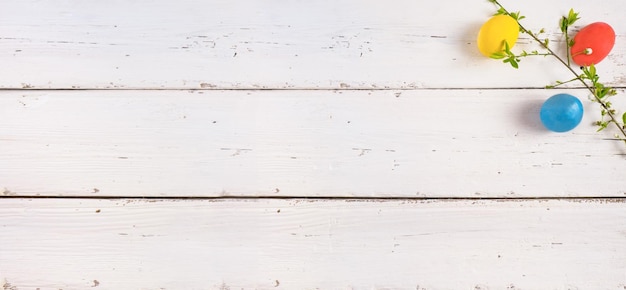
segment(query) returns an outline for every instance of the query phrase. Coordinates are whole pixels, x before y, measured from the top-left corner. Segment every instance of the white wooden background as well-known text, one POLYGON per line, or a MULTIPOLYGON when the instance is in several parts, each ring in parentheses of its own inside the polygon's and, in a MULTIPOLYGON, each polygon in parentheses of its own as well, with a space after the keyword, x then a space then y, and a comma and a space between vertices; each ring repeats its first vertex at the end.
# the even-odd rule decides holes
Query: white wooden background
MULTIPOLYGON (((612 132, 596 133, 593 124, 600 112, 580 87, 544 91, 546 83, 572 78, 550 58, 524 59, 518 71, 479 54, 475 40, 479 27, 496 9, 486 1, 242 0, 182 1, 0 0, 0 289, 435 289, 626 289, 626 147, 612 139, 612 132), (564 91, 582 98, 586 111, 582 124, 571 132, 559 134, 546 131, 539 122, 538 111, 545 98, 564 91)), ((603 80, 620 90, 614 105, 626 109, 624 0, 502 1, 510 10, 522 10, 528 29, 546 28, 552 43, 559 44, 558 18, 572 8, 581 11, 580 25, 605 20, 618 32, 615 50, 598 68, 603 80)), ((529 39, 522 37, 516 48, 534 49, 529 39)))

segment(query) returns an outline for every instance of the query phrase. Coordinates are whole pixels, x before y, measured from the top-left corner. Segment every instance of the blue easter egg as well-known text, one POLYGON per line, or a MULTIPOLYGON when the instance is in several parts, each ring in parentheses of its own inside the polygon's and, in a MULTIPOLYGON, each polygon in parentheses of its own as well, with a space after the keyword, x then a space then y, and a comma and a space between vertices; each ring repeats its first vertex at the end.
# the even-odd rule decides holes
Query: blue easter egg
POLYGON ((540 112, 540 117, 543 124, 549 130, 556 132, 564 132, 572 130, 581 122, 583 115, 583 107, 581 101, 577 98, 568 94, 557 94, 546 100, 542 106, 540 112))

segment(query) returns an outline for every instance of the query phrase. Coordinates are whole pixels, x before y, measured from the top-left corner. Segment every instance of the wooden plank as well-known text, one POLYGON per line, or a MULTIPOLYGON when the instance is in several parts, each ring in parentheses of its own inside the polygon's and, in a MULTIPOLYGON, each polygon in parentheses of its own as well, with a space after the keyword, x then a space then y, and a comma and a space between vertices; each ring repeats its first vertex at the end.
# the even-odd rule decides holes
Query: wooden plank
POLYGON ((322 200, 154 200, 8 199, 0 199, 0 280, 6 279, 5 289, 133 289, 611 289, 620 290, 626 288, 626 208, 623 200, 436 201, 322 200))
MULTIPOLYGON (((422 90, 390 91, 27 91, 0 91, 0 195, 40 196, 250 196, 479 197, 578 197, 585 196, 622 197, 626 195, 624 145, 612 140, 610 132, 597 133, 591 124, 600 115, 595 105, 585 99, 585 91, 569 91, 583 99, 587 111, 583 123, 572 132, 562 134, 547 132, 539 122, 538 111, 542 102, 555 91, 533 90, 422 90)), ((616 106, 625 106, 616 98, 616 106)))
MULTIPOLYGON (((60 2, 35 0, 4 1, 0 13, 0 88, 183 88, 187 89, 286 88, 357 88, 542 87, 554 81, 570 79, 570 75, 553 60, 547 59, 524 60, 520 72, 478 54, 475 38, 481 25, 496 9, 486 1, 433 1, 426 3, 411 0, 379 1, 345 0, 294 1, 246 0, 230 0, 132 1, 113 1, 77 0, 60 2)), ((623 86, 626 76, 622 68, 626 26, 622 13, 626 8, 625 1, 606 1, 601 4, 584 0, 573 0, 566 3, 552 1, 530 0, 520 3, 502 0, 512 11, 521 10, 528 16, 524 21, 531 30, 546 28, 547 35, 559 48, 557 20, 572 7, 582 12, 580 26, 601 20, 613 25, 618 34, 616 49, 599 67, 603 78, 610 85, 623 86)), ((518 47, 532 50, 529 39, 522 38, 518 47)))

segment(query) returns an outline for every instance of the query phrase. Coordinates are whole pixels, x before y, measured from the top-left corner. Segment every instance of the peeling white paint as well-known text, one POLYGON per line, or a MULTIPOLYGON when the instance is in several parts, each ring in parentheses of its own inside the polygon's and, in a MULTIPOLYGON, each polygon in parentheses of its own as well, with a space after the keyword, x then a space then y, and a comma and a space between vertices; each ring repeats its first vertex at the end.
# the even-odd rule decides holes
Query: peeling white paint
MULTIPOLYGON (((0 125, 0 187, 7 196, 243 196, 416 197, 416 191, 423 197, 566 197, 585 196, 624 197, 623 174, 626 170, 622 148, 617 141, 605 140, 611 131, 597 133, 591 122, 600 112, 589 104, 583 123, 571 132, 560 134, 547 132, 539 122, 539 108, 549 91, 510 90, 419 90, 403 91, 401 97, 396 97, 396 91, 229 91, 213 90, 202 93, 183 91, 66 91, 0 92, 0 104, 4 118, 0 125), (23 94, 34 100, 39 95, 46 95, 46 104, 33 106, 20 104, 23 94)), ((615 107, 626 107, 626 99, 615 98, 615 107)), ((584 96, 583 89, 569 92, 584 96)))
POLYGON ((0 227, 3 231, 0 253, 0 271, 16 289, 89 289, 136 289, 416 289, 417 285, 425 289, 580 289, 621 289, 626 281, 626 202, 611 199, 482 201, 478 200, 320 200, 311 199, 161 200, 124 199, 120 200, 66 199, 0 199, 0 227))
MULTIPOLYGON (((579 88, 567 91, 585 100, 586 114, 580 127, 563 135, 547 132, 538 121, 541 102, 558 91, 541 90, 547 84, 572 77, 552 59, 524 59, 518 71, 478 54, 475 39, 479 27, 495 10, 487 1, 372 1, 350 0, 285 1, 258 0, 102 1, 3 0, 0 15, 0 127, 0 285, 3 290, 44 289, 402 289, 512 289, 626 289, 626 196, 624 146, 610 140, 611 132, 596 133, 592 124, 600 113, 579 88)), ((558 46, 556 20, 571 7, 581 12, 580 26, 597 21, 609 22, 618 34, 614 52, 597 67, 606 84, 624 88, 624 40, 626 0, 611 0, 601 4, 584 0, 559 1, 501 1, 513 11, 522 10, 526 27, 535 30, 545 27, 550 41, 558 46)), ((622 89, 613 101, 615 108, 626 108, 622 89)), ((522 36, 516 49, 536 49, 522 36)))
MULTIPOLYGON (((0 88, 137 89, 198 89, 311 88, 322 89, 431 88, 542 87, 560 78, 564 80, 572 78, 557 62, 549 59, 523 59, 519 72, 482 56, 477 50, 475 41, 479 27, 496 9, 486 1, 435 1, 427 2, 403 0, 394 2, 349 0, 325 0, 277 3, 269 0, 214 0, 210 2, 199 0, 181 0, 176 2, 139 0, 132 3, 110 1, 105 4, 94 1, 48 1, 24 0, 3 2, 3 13, 0 18, 0 37, 5 53, 0 54, 0 88), (59 74, 57 68, 63 68, 65 73, 59 74)), ((531 29, 546 28, 546 34, 558 48, 558 18, 571 7, 581 12, 582 19, 576 24, 582 25, 598 21, 610 23, 618 34, 615 52, 601 64, 602 78, 612 85, 619 85, 626 76, 622 70, 624 47, 620 46, 626 26, 620 14, 613 11, 626 11, 626 2, 615 0, 599 5, 583 0, 573 0, 566 3, 532 0, 519 4, 514 1, 503 1, 510 9, 521 10, 528 16, 523 22, 531 29)), ((522 38, 516 48, 534 49, 526 38, 522 38)))

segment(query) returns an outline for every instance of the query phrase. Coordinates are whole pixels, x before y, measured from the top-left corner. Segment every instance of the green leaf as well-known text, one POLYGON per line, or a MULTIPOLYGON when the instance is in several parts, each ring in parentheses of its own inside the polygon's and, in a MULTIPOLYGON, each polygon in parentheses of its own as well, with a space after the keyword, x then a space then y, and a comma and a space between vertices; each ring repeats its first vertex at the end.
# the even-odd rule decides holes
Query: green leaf
POLYGON ((502 59, 506 57, 506 55, 502 52, 497 52, 490 55, 491 58, 496 59, 502 59))
POLYGON ((625 126, 626 124, 626 111, 622 116, 622 121, 625 126))
POLYGON ((597 83, 599 78, 596 73, 596 69, 594 65, 592 64, 588 67, 583 67, 583 71, 584 75, 583 79, 588 79, 595 85, 597 83))
POLYGON ((506 54, 510 56, 512 55, 512 53, 510 49, 510 46, 506 40, 502 41, 504 42, 505 50, 506 54))
POLYGON ((525 17, 520 14, 520 11, 516 11, 518 12, 510 12, 509 15, 513 18, 518 21, 524 19, 525 17))
POLYGON ((594 87, 596 96, 601 99, 605 97, 608 93, 608 91, 604 86, 602 83, 596 83, 594 87))
POLYGON ((572 9, 570 9, 567 19, 568 23, 569 26, 573 25, 576 21, 580 19, 580 17, 578 17, 579 13, 577 13, 572 9))
POLYGON ((494 15, 506 15, 508 14, 506 10, 504 8, 500 7, 496 12, 494 15))
POLYGON ((599 121, 595 124, 598 125, 600 128, 596 131, 599 132, 607 128, 609 123, 606 121, 599 121))
POLYGON ((568 19, 566 17, 562 17, 560 23, 560 29, 562 33, 566 33, 568 28, 568 19))

